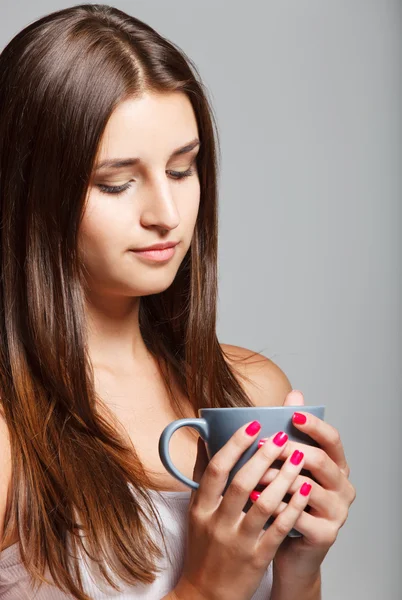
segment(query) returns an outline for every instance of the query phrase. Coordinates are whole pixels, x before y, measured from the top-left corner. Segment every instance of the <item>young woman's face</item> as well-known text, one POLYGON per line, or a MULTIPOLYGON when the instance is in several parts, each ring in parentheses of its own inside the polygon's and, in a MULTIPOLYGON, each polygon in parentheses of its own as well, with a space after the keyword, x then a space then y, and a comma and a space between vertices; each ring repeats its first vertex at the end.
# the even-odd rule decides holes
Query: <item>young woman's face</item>
POLYGON ((91 292, 116 296, 140 296, 162 292, 170 286, 190 245, 198 212, 200 197, 200 186, 196 163, 198 131, 195 116, 190 101, 184 93, 175 92, 163 94, 147 94, 141 98, 122 102, 111 115, 101 141, 99 157, 96 163, 88 193, 87 204, 79 234, 80 253, 87 272, 87 282, 91 292), (131 250, 171 241, 178 243, 171 258, 162 262, 150 260, 131 250), (105 161, 126 161, 138 159, 135 163, 116 167, 106 166, 95 168, 105 161), (176 155, 174 151, 190 144, 192 149, 176 155))

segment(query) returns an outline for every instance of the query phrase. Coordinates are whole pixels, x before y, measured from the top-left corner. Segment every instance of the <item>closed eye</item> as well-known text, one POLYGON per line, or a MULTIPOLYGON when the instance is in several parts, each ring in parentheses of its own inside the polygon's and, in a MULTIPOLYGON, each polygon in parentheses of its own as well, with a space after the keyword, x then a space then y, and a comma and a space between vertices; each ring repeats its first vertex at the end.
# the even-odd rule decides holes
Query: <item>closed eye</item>
MULTIPOLYGON (((97 184, 97 186, 102 193, 120 195, 131 187, 131 182, 127 182, 127 183, 120 186, 109 186, 102 184, 97 184)), ((190 168, 185 171, 167 171, 171 176, 175 180, 182 180, 194 174, 195 170, 190 167, 190 168)))

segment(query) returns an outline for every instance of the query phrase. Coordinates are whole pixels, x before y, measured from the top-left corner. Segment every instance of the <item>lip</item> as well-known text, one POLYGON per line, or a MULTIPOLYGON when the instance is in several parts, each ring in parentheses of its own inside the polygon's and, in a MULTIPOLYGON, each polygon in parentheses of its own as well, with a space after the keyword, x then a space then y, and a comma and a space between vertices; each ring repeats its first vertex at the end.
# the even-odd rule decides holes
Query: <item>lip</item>
POLYGON ((171 259, 175 253, 177 244, 173 246, 169 246, 163 249, 139 250, 132 250, 133 254, 137 255, 138 257, 146 259, 147 261, 160 262, 165 262, 171 259))
POLYGON ((132 249, 132 250, 136 252, 140 251, 140 252, 152 250, 162 250, 176 246, 179 242, 175 242, 171 241, 172 242, 158 243, 148 247, 132 249))

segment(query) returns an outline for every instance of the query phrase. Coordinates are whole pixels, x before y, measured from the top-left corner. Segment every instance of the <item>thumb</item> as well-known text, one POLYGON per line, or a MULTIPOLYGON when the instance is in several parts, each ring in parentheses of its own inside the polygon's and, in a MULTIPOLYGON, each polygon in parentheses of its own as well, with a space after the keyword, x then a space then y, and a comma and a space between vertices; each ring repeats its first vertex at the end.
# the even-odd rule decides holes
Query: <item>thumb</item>
POLYGON ((304 406, 304 397, 302 392, 298 390, 293 390, 287 394, 284 402, 283 406, 304 406))
MULTIPOLYGON (((200 435, 197 441, 197 454, 195 463, 193 471, 193 480, 198 483, 200 483, 203 474, 209 462, 209 460, 204 440, 200 435)), ((194 494, 197 490, 192 488, 192 492, 191 497, 192 499, 194 494)))

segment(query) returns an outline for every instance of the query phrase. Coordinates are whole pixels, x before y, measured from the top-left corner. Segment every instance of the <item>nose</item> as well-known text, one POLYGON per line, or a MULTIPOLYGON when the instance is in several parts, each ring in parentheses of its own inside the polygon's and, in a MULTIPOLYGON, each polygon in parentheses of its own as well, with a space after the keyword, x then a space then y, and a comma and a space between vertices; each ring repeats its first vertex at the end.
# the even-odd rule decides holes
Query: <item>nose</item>
POLYGON ((180 222, 180 217, 173 194, 165 175, 160 176, 156 176, 152 179, 144 196, 144 201, 141 213, 141 224, 145 227, 156 227, 165 230, 170 230, 176 228, 180 222))

